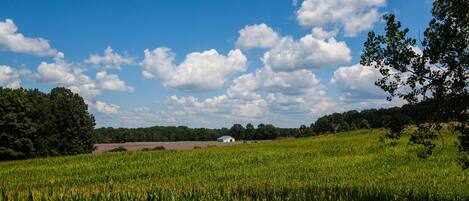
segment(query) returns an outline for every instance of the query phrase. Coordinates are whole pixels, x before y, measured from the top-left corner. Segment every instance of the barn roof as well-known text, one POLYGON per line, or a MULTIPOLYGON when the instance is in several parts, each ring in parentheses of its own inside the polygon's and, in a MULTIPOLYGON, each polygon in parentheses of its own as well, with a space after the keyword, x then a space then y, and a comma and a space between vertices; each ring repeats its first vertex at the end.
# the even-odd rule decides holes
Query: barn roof
POLYGON ((227 139, 231 138, 235 139, 231 136, 222 136, 216 139, 227 139))

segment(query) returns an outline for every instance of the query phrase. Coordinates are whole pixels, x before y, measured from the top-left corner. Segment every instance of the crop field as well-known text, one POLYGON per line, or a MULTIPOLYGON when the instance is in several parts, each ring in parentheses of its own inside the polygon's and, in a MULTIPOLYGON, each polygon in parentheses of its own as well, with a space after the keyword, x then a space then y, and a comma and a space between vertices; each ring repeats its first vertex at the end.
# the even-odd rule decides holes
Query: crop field
POLYGON ((408 144, 407 136, 400 140, 396 147, 377 142, 383 131, 360 130, 351 132, 296 139, 291 139, 189 150, 170 150, 106 153, 4 162, 0 162, 0 200, 198 200, 469 200, 469 171, 463 171, 458 165, 457 158, 459 153, 454 145, 456 136, 445 133, 445 145, 439 144, 433 156, 425 160, 419 159, 415 154, 419 147, 408 144))

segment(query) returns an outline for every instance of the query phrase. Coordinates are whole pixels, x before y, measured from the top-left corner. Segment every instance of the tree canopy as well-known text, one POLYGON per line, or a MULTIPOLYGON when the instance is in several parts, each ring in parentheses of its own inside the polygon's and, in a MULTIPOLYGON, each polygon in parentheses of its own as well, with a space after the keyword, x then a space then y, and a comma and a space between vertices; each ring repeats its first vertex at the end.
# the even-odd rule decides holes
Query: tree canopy
POLYGON ((416 122, 418 127, 410 140, 427 148, 427 154, 431 155, 434 145, 431 140, 437 138, 435 132, 440 133, 441 123, 453 116, 458 123, 454 130, 460 134, 459 148, 465 154, 461 159, 461 163, 465 169, 469 167, 469 139, 468 124, 469 98, 468 94, 469 42, 469 16, 467 10, 469 6, 469 0, 435 0, 432 12, 433 17, 424 33, 424 38, 420 45, 423 51, 419 51, 416 40, 407 36, 409 29, 401 27, 401 23, 397 21, 395 15, 391 14, 385 15, 386 26, 384 35, 378 35, 373 32, 368 33, 368 38, 364 45, 364 49, 361 59, 361 65, 376 67, 383 77, 374 83, 389 94, 388 100, 394 97, 401 98, 412 104, 424 101, 428 102, 427 112, 425 121, 416 122))
POLYGON ((93 131, 95 123, 94 117, 88 113, 87 106, 82 98, 78 95, 73 93, 69 90, 61 87, 52 89, 50 93, 46 94, 36 89, 29 90, 25 89, 9 89, 0 87, 0 160, 6 160, 19 159, 43 156, 68 155, 73 154, 88 153, 93 151, 93 131))

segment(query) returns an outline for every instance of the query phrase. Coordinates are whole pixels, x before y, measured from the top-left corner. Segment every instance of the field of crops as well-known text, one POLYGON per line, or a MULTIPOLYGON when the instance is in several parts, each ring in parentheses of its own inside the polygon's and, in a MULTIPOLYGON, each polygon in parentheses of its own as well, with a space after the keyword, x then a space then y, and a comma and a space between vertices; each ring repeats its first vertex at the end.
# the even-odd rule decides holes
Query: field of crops
POLYGON ((469 171, 462 171, 457 162, 458 151, 454 144, 456 136, 445 135, 445 146, 438 145, 433 156, 426 160, 417 159, 415 152, 419 147, 408 144, 408 139, 401 139, 396 147, 378 143, 378 138, 383 132, 362 130, 353 132, 298 139, 292 139, 182 151, 144 151, 96 154, 6 162, 0 162, 0 200, 175 200, 469 200, 469 171))

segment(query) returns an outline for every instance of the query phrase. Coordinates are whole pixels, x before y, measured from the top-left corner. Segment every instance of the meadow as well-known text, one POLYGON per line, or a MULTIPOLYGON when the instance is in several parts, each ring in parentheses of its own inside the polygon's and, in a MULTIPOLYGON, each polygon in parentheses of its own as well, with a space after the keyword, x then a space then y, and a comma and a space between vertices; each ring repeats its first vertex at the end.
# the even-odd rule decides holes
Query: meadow
POLYGON ((417 157, 418 146, 408 144, 408 135, 399 141, 395 147, 378 142, 384 131, 380 130, 359 130, 350 132, 295 139, 288 139, 191 150, 170 150, 105 153, 0 162, 0 201, 13 200, 469 200, 469 171, 463 171, 457 161, 458 151, 454 144, 457 140, 455 136, 445 132, 445 145, 439 141, 434 155, 424 160, 417 157))

